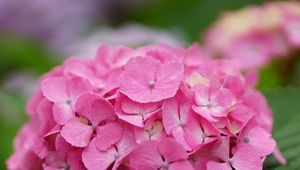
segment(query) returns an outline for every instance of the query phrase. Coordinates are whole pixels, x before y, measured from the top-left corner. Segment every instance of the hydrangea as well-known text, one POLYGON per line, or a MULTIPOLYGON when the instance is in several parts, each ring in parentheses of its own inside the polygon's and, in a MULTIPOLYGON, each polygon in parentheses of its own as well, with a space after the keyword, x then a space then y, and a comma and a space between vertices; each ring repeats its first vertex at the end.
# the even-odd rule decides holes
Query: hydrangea
POLYGON ((69 58, 62 65, 55 68, 40 79, 38 88, 28 103, 27 110, 30 120, 19 132, 14 143, 15 153, 6 161, 9 170, 32 169, 42 169, 49 170, 64 169, 81 170, 88 169, 92 170, 107 169, 196 169, 211 170, 222 169, 257 170, 262 169, 263 163, 266 157, 275 151, 276 144, 271 134, 273 121, 272 114, 263 95, 254 89, 255 79, 250 74, 244 75, 234 61, 228 60, 207 60, 203 51, 198 45, 194 44, 187 49, 179 46, 151 45, 134 49, 121 46, 110 47, 103 45, 99 48, 95 58, 69 58))
POLYGON ((240 60, 246 69, 259 68, 265 66, 273 60, 280 57, 287 57, 289 53, 296 49, 300 48, 300 3, 295 1, 289 1, 287 2, 271 2, 261 6, 252 6, 241 9, 235 12, 230 12, 226 13, 210 28, 208 30, 205 36, 206 49, 211 52, 213 57, 232 58, 240 60))

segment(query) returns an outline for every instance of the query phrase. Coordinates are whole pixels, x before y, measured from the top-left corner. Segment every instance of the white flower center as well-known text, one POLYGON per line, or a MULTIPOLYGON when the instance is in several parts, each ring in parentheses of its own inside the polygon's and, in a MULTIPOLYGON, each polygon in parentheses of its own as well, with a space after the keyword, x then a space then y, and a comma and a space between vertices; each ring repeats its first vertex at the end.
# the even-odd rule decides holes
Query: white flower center
POLYGON ((152 89, 155 85, 155 82, 152 80, 150 82, 149 80, 149 85, 152 89))

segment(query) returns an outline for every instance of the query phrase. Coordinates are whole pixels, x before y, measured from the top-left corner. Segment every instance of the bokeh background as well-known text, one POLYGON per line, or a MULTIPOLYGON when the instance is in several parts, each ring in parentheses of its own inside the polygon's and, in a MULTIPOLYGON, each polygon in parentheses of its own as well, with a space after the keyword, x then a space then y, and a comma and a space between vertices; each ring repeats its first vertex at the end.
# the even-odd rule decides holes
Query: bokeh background
MULTIPOLYGON (((25 109, 27 99, 34 90, 38 77, 59 63, 69 56, 91 57, 100 43, 117 44, 123 44, 134 47, 151 43, 157 43, 180 44, 186 46, 196 41, 204 43, 204 36, 211 25, 226 11, 234 11, 248 6, 265 4, 272 1, 254 0, 188 0, 184 1, 166 0, 91 0, 87 1, 77 0, 0 0, 0 136, 0 169, 6 169, 4 162, 12 152, 12 145, 13 139, 21 125, 27 120, 25 109)), ((294 169, 300 167, 300 127, 299 123, 300 117, 300 52, 296 48, 291 55, 295 56, 287 61, 275 61, 261 68, 259 72, 261 78, 258 87, 266 96, 275 116, 274 136, 288 161, 287 165, 281 169, 294 169)), ((273 169, 278 166, 273 157, 267 159, 266 168, 273 169)))

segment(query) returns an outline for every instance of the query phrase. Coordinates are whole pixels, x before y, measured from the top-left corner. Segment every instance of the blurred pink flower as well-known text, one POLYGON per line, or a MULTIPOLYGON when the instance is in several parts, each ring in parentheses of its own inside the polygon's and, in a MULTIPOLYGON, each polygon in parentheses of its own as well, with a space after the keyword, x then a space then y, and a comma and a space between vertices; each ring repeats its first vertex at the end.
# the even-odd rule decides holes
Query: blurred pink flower
POLYGON ((233 58, 239 60, 244 69, 262 68, 268 65, 273 60, 279 57, 288 57, 289 52, 298 47, 299 49, 300 3, 296 1, 288 1, 286 2, 270 2, 260 6, 249 6, 234 12, 227 12, 211 27, 210 27, 205 35, 205 47, 211 57, 222 58, 233 58))

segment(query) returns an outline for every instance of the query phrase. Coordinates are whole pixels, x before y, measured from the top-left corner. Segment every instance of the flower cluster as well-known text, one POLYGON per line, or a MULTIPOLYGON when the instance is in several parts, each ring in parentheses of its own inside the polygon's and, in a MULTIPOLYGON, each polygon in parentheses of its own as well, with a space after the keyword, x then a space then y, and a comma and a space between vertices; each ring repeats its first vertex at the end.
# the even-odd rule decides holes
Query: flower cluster
POLYGON ((39 87, 28 103, 27 110, 31 120, 21 129, 14 142, 15 152, 7 162, 8 169, 12 170, 35 169, 55 170, 62 169, 83 170, 120 169, 169 169, 178 170, 182 169, 213 170, 223 169, 256 170, 262 169, 263 162, 267 155, 272 153, 276 144, 271 134, 273 117, 262 94, 255 90, 252 74, 244 76, 234 62, 225 60, 216 61, 202 59, 204 54, 199 45, 195 44, 187 49, 178 46, 174 47, 163 45, 152 45, 134 49, 118 46, 112 48, 104 45, 99 48, 95 58, 91 59, 71 58, 42 77, 39 83, 39 87))
POLYGON ((262 67, 269 63, 272 60, 276 58, 288 56, 288 53, 292 51, 296 48, 300 48, 300 3, 295 1, 290 1, 286 2, 276 2, 268 3, 260 7, 251 6, 232 13, 227 13, 208 30, 205 38, 206 46, 210 52, 224 58, 234 58, 238 59, 243 63, 245 68, 253 68, 262 67))

